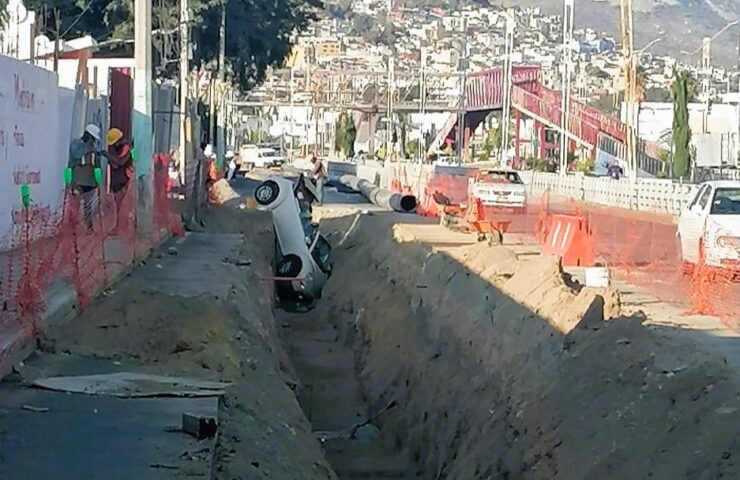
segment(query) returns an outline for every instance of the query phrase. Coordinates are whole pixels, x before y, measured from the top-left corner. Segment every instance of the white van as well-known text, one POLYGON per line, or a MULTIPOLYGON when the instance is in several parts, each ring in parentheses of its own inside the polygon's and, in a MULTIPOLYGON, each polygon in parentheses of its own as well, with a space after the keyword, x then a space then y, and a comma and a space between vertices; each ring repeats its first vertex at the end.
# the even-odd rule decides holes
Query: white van
POLYGON ((240 171, 248 172, 255 168, 262 168, 264 169, 276 167, 280 167, 285 163, 285 159, 274 149, 270 148, 261 148, 255 145, 246 145, 241 147, 240 152, 240 171))

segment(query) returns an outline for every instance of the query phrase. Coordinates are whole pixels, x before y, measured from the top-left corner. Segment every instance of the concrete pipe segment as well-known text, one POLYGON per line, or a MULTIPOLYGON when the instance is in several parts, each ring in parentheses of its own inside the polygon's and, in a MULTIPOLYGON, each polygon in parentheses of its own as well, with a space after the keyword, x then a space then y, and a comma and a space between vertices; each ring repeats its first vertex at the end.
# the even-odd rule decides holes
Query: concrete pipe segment
POLYGON ((378 187, 366 180, 350 175, 343 175, 338 178, 339 182, 348 187, 360 192, 372 203, 380 207, 404 213, 409 213, 415 210, 417 205, 417 201, 415 195, 406 195, 392 192, 378 187))

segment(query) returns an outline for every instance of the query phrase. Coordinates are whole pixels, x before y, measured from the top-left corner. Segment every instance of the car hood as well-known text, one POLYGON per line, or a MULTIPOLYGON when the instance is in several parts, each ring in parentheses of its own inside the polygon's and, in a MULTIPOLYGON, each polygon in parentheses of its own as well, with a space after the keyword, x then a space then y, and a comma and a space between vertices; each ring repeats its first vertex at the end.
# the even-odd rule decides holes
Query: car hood
POLYGON ((526 190, 525 185, 521 184, 489 182, 477 182, 473 184, 473 188, 480 189, 487 189, 495 191, 506 192, 521 192, 526 190))
POLYGON ((708 220, 708 226, 712 229, 717 230, 722 234, 728 234, 740 237, 740 215, 711 215, 708 220))

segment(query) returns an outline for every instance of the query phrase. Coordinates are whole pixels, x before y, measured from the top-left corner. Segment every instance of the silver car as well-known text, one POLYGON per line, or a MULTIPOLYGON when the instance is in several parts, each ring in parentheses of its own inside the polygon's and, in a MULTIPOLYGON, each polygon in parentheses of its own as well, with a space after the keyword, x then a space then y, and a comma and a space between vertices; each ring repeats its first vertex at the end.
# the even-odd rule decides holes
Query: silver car
POLYGON ((315 199, 313 190, 302 175, 296 182, 280 176, 271 176, 257 187, 254 194, 259 209, 272 212, 275 240, 274 272, 277 299, 283 307, 294 306, 312 306, 315 301, 321 298, 323 286, 332 273, 331 248, 327 240, 321 235, 317 225, 311 221, 311 204, 315 199))

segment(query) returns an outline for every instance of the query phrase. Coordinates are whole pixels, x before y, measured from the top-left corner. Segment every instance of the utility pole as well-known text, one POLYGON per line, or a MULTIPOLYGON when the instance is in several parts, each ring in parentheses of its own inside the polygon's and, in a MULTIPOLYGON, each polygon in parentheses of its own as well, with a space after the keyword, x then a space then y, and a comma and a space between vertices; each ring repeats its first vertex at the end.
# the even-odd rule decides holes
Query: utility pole
POLYGON ((426 48, 422 46, 421 51, 420 86, 419 91, 420 101, 419 108, 420 120, 421 124, 419 130, 419 135, 418 158, 420 164, 422 163, 425 157, 426 149, 424 131, 424 116, 426 108, 426 73, 427 61, 426 48))
POLYGON ((216 85, 217 119, 216 151, 218 160, 222 162, 225 154, 225 97, 226 93, 225 88, 226 61, 225 57, 226 39, 226 1, 224 1, 221 7, 221 17, 219 33, 219 60, 218 81, 216 85))
MULTIPOLYGON (((191 179, 186 178, 186 162, 191 159, 188 158, 186 145, 189 137, 187 129, 189 86, 188 78, 189 72, 189 17, 188 0, 180 0, 180 23, 179 27, 180 53, 179 65, 180 75, 180 138, 178 151, 180 163, 180 178, 186 186, 191 179)), ((191 143, 195 139, 190 139, 191 143)))
POLYGON ((568 163, 569 131, 570 115, 572 72, 572 48, 574 24, 574 0, 564 0, 563 27, 563 56, 561 68, 562 76, 561 109, 560 153, 560 175, 563 176, 567 173, 568 163))
POLYGON ((390 162, 393 144, 393 133, 395 126, 393 121, 394 113, 394 109, 395 79, 395 64, 392 50, 388 58, 388 80, 387 93, 388 97, 387 108, 387 118, 386 141, 386 156, 385 160, 390 162))
POLYGON ((467 74, 469 64, 467 26, 467 21, 463 18, 463 37, 461 57, 459 61, 459 66, 458 70, 461 75, 460 94, 458 116, 458 128, 456 142, 456 152, 458 159, 463 160, 465 136, 464 134, 465 124, 466 94, 467 74))
POLYGON ((511 113, 511 97, 513 64, 512 60, 514 43, 515 25, 514 13, 513 9, 508 9, 506 19, 506 28, 504 68, 502 114, 502 120, 500 125, 501 131, 501 140, 500 163, 502 167, 508 167, 510 162, 508 156, 509 128, 511 113))
POLYGON ((637 137, 636 132, 637 114, 636 110, 637 90, 637 57, 634 52, 632 0, 621 0, 620 8, 624 64, 625 82, 626 130, 626 151, 625 160, 630 170, 629 174, 632 184, 636 183, 637 175, 637 137))
POLYGON ((137 160, 135 164, 136 181, 138 185, 137 192, 137 225, 141 233, 149 234, 152 223, 153 198, 152 153, 153 130, 152 125, 152 55, 151 0, 135 0, 135 7, 134 90, 133 136, 137 152, 137 160))
POLYGON ((294 137, 295 125, 294 97, 295 89, 295 66, 291 64, 290 71, 290 108, 289 112, 290 118, 290 138, 291 162, 295 151, 294 137))

